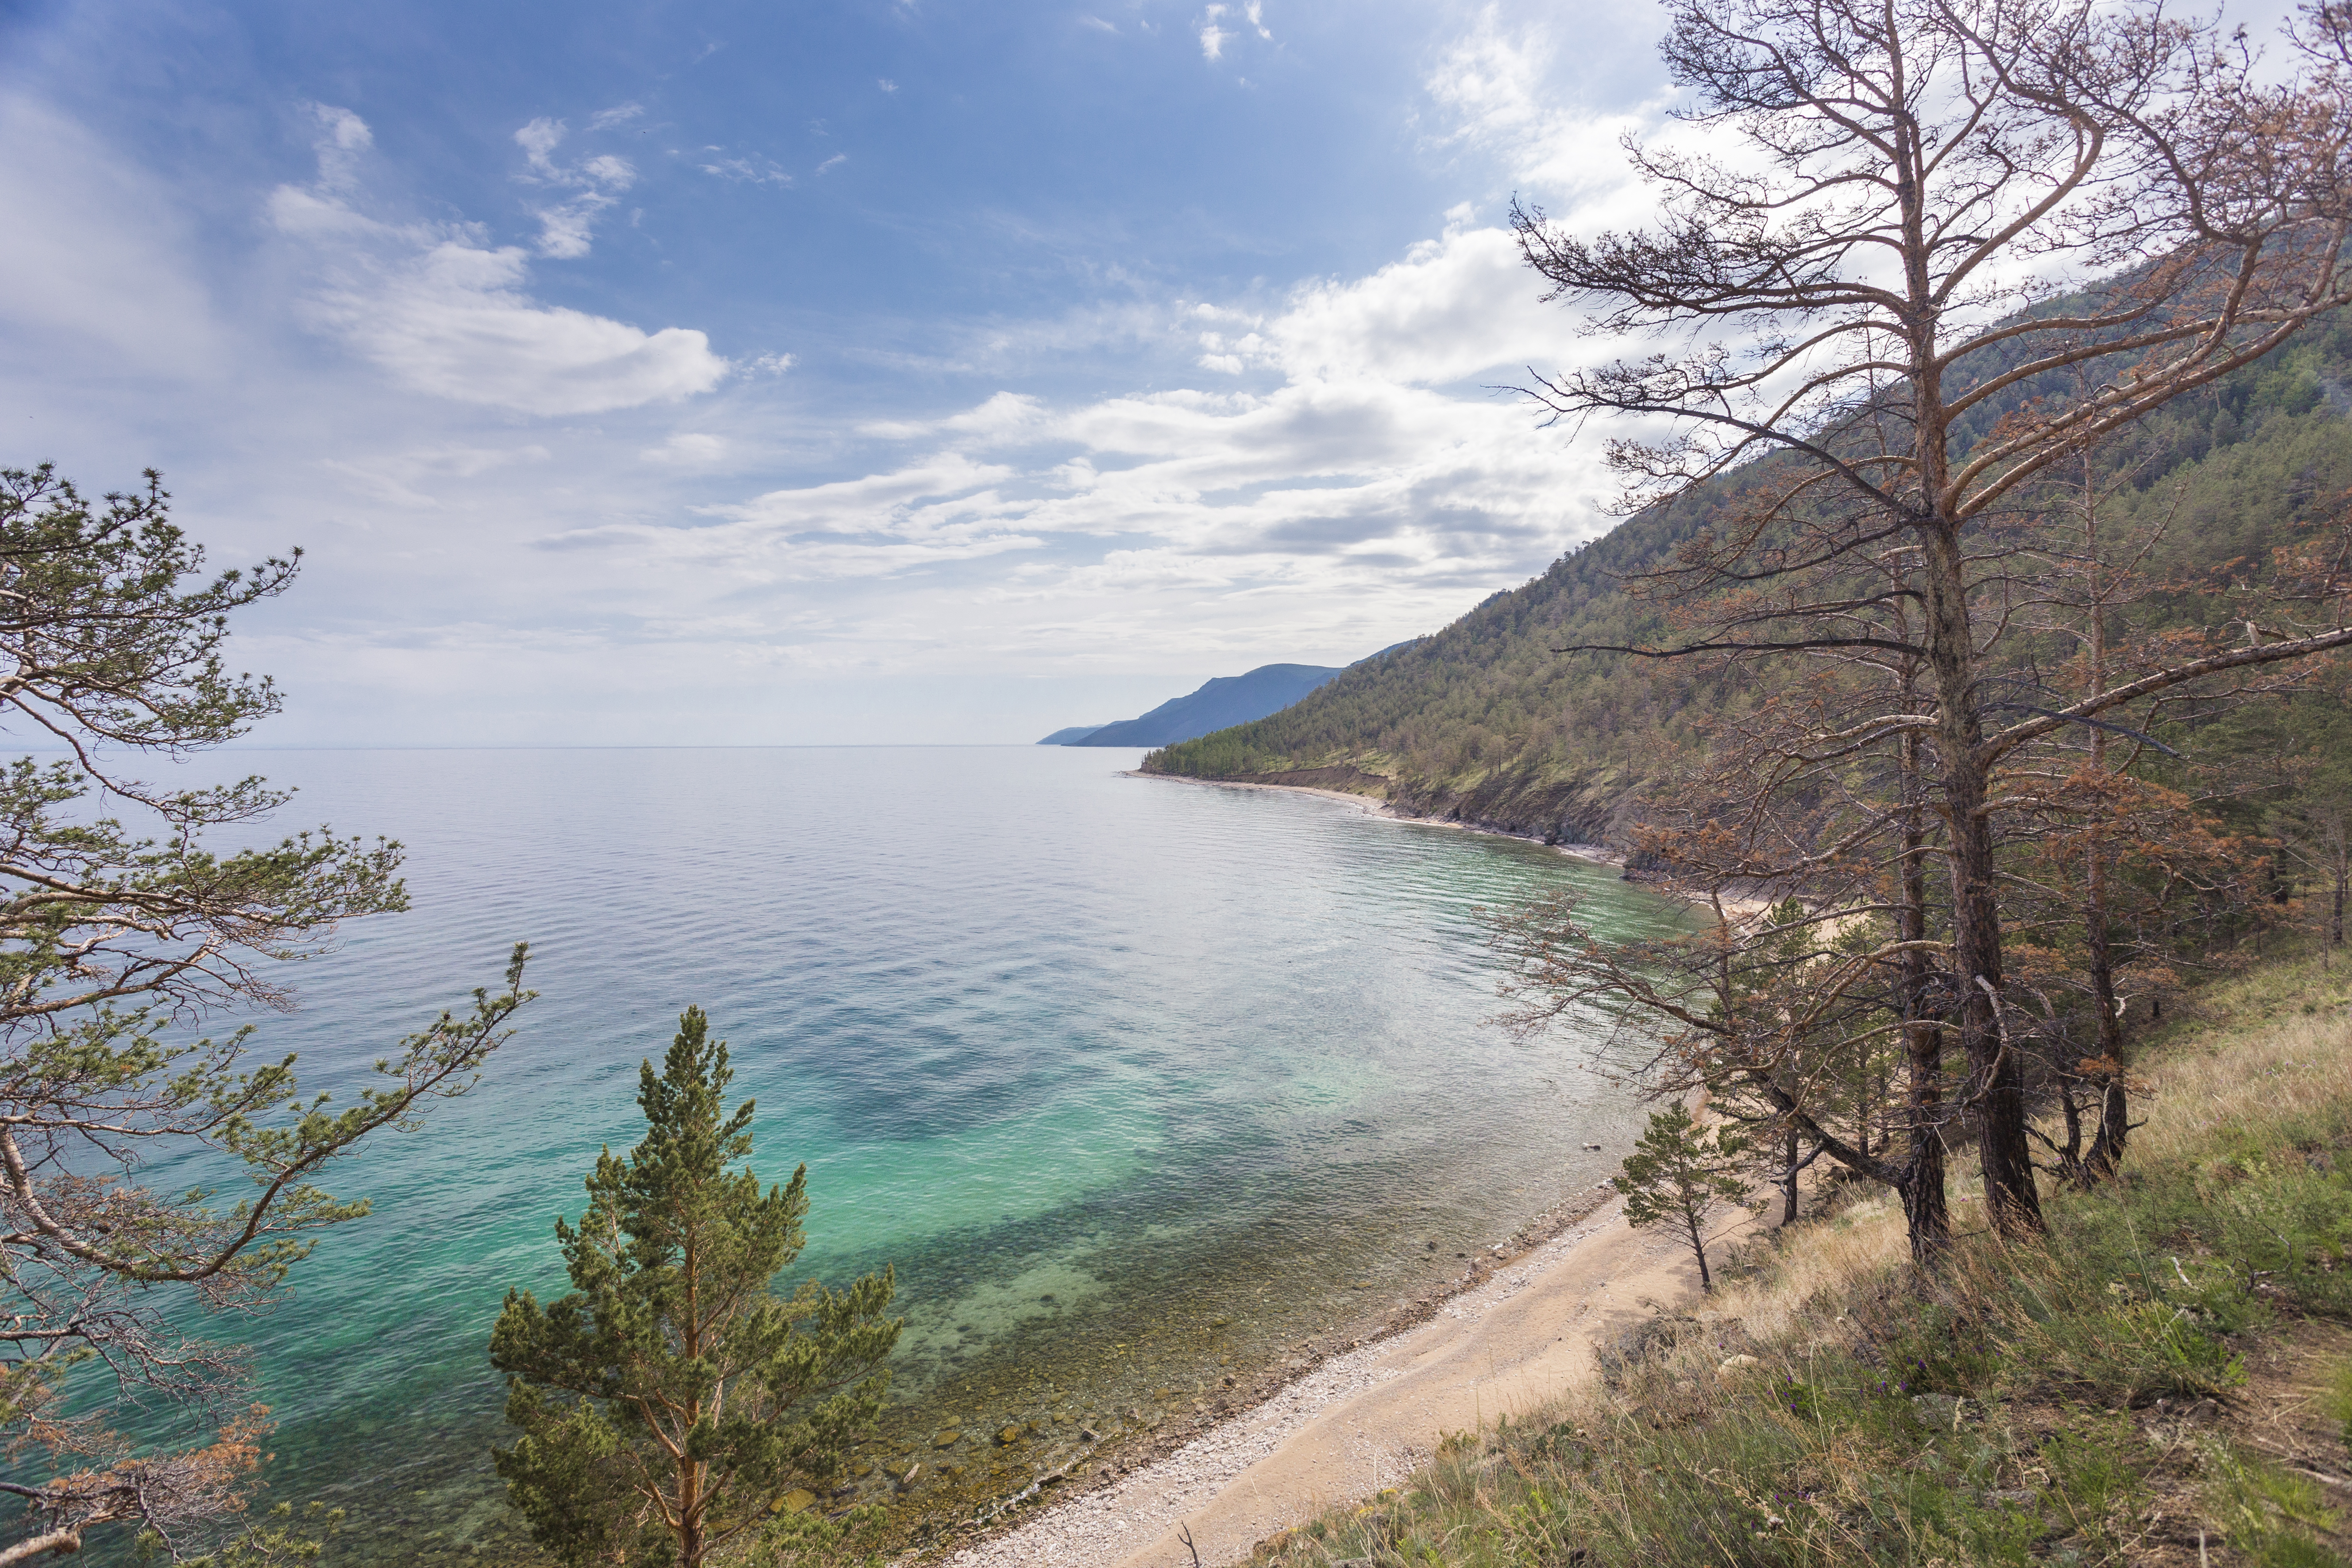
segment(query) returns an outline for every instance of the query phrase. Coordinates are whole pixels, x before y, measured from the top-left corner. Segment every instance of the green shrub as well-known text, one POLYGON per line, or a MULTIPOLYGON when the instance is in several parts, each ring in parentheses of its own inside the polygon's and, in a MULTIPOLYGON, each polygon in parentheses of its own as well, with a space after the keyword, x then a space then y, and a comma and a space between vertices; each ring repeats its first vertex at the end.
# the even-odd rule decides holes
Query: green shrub
POLYGON ((2243 1452, 2224 1441, 2209 1444, 2204 1458, 2206 1508, 2241 1552, 2263 1568, 2342 1568, 2343 1559, 2312 1539, 2314 1533, 2334 1529, 2338 1521, 2315 1483, 2243 1452))

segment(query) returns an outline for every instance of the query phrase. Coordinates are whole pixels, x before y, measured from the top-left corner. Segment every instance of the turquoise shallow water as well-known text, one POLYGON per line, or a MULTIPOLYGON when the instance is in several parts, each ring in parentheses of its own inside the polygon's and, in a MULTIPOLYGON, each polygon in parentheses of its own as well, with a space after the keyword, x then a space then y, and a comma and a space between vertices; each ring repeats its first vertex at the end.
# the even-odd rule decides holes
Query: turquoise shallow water
POLYGON ((339 952, 304 966, 299 1014, 261 1019, 261 1048, 299 1051, 309 1083, 348 1086, 394 1038, 495 977, 513 940, 531 941, 539 1000, 478 1091, 348 1163, 331 1185, 378 1208, 325 1240, 279 1310, 214 1331, 249 1342, 278 1422, 273 1492, 347 1506, 351 1560, 463 1561, 513 1540, 486 1462, 501 1396, 482 1344, 507 1287, 562 1288, 551 1221, 581 1205, 580 1180, 600 1144, 635 1142, 636 1065, 664 1048, 682 1006, 699 1002, 733 1048, 739 1093, 758 1100, 756 1168, 776 1180, 809 1164, 812 1243, 794 1273, 833 1279, 893 1261, 909 1321, 882 1447, 921 1449, 941 1481, 983 1494, 1051 1458, 1078 1422, 1148 1421, 1228 1368, 1247 1367, 1458 1265, 1453 1258, 1603 1175, 1638 1114, 1580 1067, 1574 1041, 1522 1047, 1480 1022, 1496 1005, 1475 911, 1567 878, 1587 880, 1604 917, 1628 926, 1675 919, 1662 902, 1538 846, 1380 819, 1317 797, 1124 777, 1129 752, 1030 748, 236 752, 205 771, 257 771, 303 792, 276 824, 393 833, 408 844, 413 912, 352 927, 339 952), (1039 1422, 1034 1444, 997 1453, 981 1436, 1006 1420, 1039 1422))

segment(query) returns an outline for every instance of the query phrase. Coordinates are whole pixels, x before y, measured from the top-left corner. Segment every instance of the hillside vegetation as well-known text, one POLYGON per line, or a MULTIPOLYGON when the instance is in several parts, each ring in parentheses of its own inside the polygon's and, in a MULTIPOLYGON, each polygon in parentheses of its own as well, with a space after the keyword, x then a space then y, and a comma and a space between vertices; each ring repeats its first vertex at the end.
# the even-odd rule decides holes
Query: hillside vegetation
MULTIPOLYGON (((1659 564, 1727 505, 1742 476, 1735 474, 1642 514, 1560 559, 1526 586, 1496 595, 1435 635, 1355 667, 1281 712, 1151 752, 1143 769, 1179 776, 1312 784, 1372 795, 1402 808, 1557 841, 1622 843, 1638 812, 1642 786, 1671 754, 1698 743, 1708 723, 1735 715, 1781 671, 1553 650, 1571 643, 1650 644, 1668 630, 1660 606, 1626 593, 1622 579, 1659 564)), ((2255 559, 2304 526, 2340 512, 2352 471, 2352 324, 2338 321, 2309 332, 2272 357, 2157 412, 2100 459, 2131 481, 2107 508, 2124 531, 2169 519, 2150 566, 2190 584, 2224 584, 2231 563, 2255 559)), ((2167 612, 2185 626, 2225 619, 2217 595, 2191 589, 2173 596, 2167 612)))
POLYGON ((2053 1194, 2047 1237, 2005 1244, 1974 1225, 1944 1269, 1922 1276, 1907 1258, 1901 1214, 1883 1196, 1861 1198, 1767 1237, 1703 1314, 1663 1313, 1605 1351, 1602 1381, 1534 1420, 1454 1437, 1408 1486, 1259 1545, 1255 1562, 1299 1568, 1353 1563, 1457 1566, 1576 1563, 1589 1568, 1717 1568, 1724 1563, 1821 1568, 1919 1568, 1966 1563, 2181 1564, 2325 1568, 2352 1546, 2352 988, 2344 965, 2279 963, 2215 987, 2150 1050, 2151 1110, 2122 1178, 2092 1191, 2053 1194))

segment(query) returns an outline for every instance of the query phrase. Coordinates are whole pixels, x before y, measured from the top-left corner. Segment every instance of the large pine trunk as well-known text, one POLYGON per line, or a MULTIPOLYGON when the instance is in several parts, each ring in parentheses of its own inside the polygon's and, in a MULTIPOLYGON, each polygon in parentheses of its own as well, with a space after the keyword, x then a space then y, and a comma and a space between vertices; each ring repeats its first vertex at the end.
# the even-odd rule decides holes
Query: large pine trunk
POLYGON ((2098 1127, 2091 1147, 2079 1170, 2079 1180, 2087 1186, 2112 1177, 2122 1163, 2128 1130, 2128 1098, 2123 1066, 2125 1045, 2113 978, 2113 963, 2108 933, 2103 857, 2095 839, 2091 854, 2088 929, 2089 963, 2094 1005, 2098 1016, 2098 1037, 2105 1070, 2098 1127))
POLYGON ((1966 602, 1963 558, 1955 529, 1937 521, 1917 530, 1924 548, 1929 666, 1936 690, 1943 802, 1949 837, 1954 963, 1961 1043, 1970 1068, 1966 1103, 1977 1123, 1988 1217, 2006 1235, 2039 1230, 2042 1223, 2026 1130, 2026 1088, 2023 1061, 2010 1047, 2000 1009, 2003 977, 1999 890, 1990 815, 1973 637, 1966 602))
POLYGON ((1916 1262, 1932 1266, 1949 1249, 1950 1231, 1942 1132, 1942 1035, 1937 1021, 1926 1016, 1929 963, 1922 947, 1928 929, 1918 738, 1913 734, 1902 742, 1902 800, 1905 813, 1898 934, 1906 946, 1898 972, 1898 1008, 1906 1058, 1908 1134, 1905 1179, 1900 1187, 1911 1249, 1916 1262))

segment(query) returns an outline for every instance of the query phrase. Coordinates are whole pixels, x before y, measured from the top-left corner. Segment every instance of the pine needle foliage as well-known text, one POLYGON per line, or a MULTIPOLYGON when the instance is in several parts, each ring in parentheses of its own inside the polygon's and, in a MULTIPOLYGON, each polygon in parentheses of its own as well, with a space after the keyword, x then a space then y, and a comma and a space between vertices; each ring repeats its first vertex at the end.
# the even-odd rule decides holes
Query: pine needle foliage
POLYGON ((494 1459, 534 1538, 562 1562, 698 1565, 770 1517, 795 1489, 821 1489, 835 1476, 853 1435, 880 1409, 900 1321, 884 1317, 895 1292, 892 1271, 864 1277, 842 1293, 813 1282, 782 1298, 771 1284, 803 1249, 808 1204, 804 1164, 785 1185, 765 1188, 748 1166, 753 1101, 724 1110, 731 1074, 725 1042, 710 1040, 706 1015, 688 1007, 660 1072, 643 1063, 638 1100, 648 1124, 645 1139, 624 1158, 604 1149, 586 1184, 591 1202, 578 1226, 556 1222, 572 1292, 543 1307, 530 1291, 510 1291, 491 1338, 492 1363, 510 1378, 507 1418, 521 1436, 494 1459))
POLYGON ((472 1089, 531 994, 520 987, 526 950, 514 948, 504 992, 477 989, 471 1016, 446 1012, 377 1062, 371 1083, 342 1105, 298 1083, 295 1057, 262 1057, 253 1025, 190 1039, 208 1018, 293 1006, 290 963, 331 949, 344 921, 405 910, 399 844, 316 830, 240 849, 214 848, 215 835, 243 838, 293 797, 257 776, 201 787, 140 777, 152 763, 187 761, 240 738, 281 706, 269 679, 232 672, 230 617, 293 586, 300 552, 221 572, 175 523, 160 476, 95 500, 47 465, 0 471, 0 737, 64 752, 0 760, 0 1491, 17 1503, 0 1522, 0 1564, 43 1560, 132 1538, 172 1561, 259 1562, 310 1539, 275 1524, 239 1530, 270 1430, 244 1349, 199 1337, 197 1315, 266 1311, 323 1229, 362 1218, 369 1204, 323 1190, 346 1155, 472 1089), (175 1408, 212 1436, 183 1446, 138 1441, 119 1418, 142 1403, 175 1408), (192 1158, 214 1175, 205 1185, 160 1188, 152 1173, 192 1158))
POLYGON ((1705 1221, 1717 1204, 1741 1200, 1748 1184, 1739 1171, 1749 1146, 1742 1135, 1718 1128, 1699 1128, 1686 1108, 1677 1104, 1650 1115, 1647 1129, 1622 1163, 1618 1182, 1628 1224, 1638 1228, 1666 1221, 1684 1232, 1695 1254, 1704 1291, 1713 1289, 1706 1248, 1705 1221))

